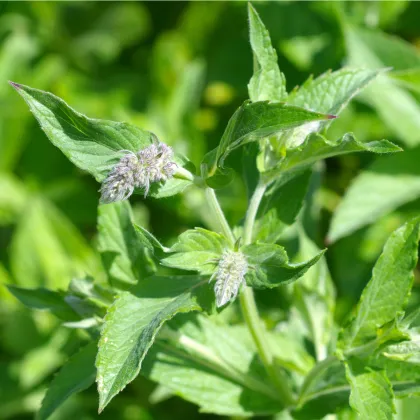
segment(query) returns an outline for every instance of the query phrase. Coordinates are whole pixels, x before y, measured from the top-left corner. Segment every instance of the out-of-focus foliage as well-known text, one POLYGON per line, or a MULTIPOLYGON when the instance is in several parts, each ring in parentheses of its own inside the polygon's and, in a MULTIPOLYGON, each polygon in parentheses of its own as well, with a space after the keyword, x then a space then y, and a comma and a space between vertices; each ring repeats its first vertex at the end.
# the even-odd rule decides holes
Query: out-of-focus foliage
MULTIPOLYGON (((109 257, 129 249, 134 238, 117 238, 116 243, 105 243, 95 235, 99 184, 71 164, 60 151, 49 142, 7 79, 55 93, 76 109, 92 117, 128 122, 151 131, 198 166, 203 155, 217 146, 232 113, 248 97, 247 86, 252 74, 251 47, 248 42, 246 4, 239 2, 39 2, 5 3, 0 4, 0 419, 30 419, 38 409, 51 379, 59 383, 58 369, 68 358, 76 380, 90 386, 93 372, 83 369, 83 363, 92 357, 89 347, 79 350, 89 337, 89 325, 82 331, 74 329, 82 315, 95 325, 112 297, 106 289, 94 288, 86 275, 104 283, 111 263, 114 282, 123 282, 140 274, 129 272, 126 261, 109 257), (7 283, 16 287, 10 290, 22 300, 28 299, 18 287, 55 289, 56 295, 42 292, 25 303, 35 309, 48 309, 57 314, 70 311, 75 319, 63 328, 49 312, 25 309, 4 287, 7 283), (71 299, 63 300, 63 289, 71 299)), ((314 75, 338 69, 344 64, 372 69, 388 67, 332 124, 328 138, 335 139, 349 130, 364 144, 385 137, 410 152, 383 158, 361 153, 335 158, 317 167, 311 179, 305 177, 305 188, 309 182, 309 203, 300 218, 316 247, 307 237, 300 238, 308 245, 298 252, 307 259, 328 243, 327 260, 330 272, 324 264, 293 289, 273 289, 257 294, 266 323, 281 329, 292 302, 298 302, 290 315, 303 342, 309 335, 316 344, 315 357, 322 361, 329 338, 317 336, 317 325, 332 326, 331 312, 334 308, 330 282, 331 278, 337 289, 335 320, 340 324, 370 278, 372 267, 391 232, 420 211, 420 167, 419 162, 420 128, 420 3, 404 1, 378 2, 258 2, 258 12, 268 29, 289 91, 314 75), (316 314, 312 331, 301 331, 307 305, 316 314)), ((163 243, 173 243, 178 234, 205 221, 208 228, 215 226, 205 207, 205 197, 196 190, 189 190, 184 194, 158 201, 137 196, 132 200, 134 220, 151 230, 163 243)), ((135 380, 120 397, 112 402, 100 418, 151 419, 214 418, 208 414, 199 414, 197 407, 174 396, 171 391, 142 377, 135 380)), ((97 392, 92 386, 87 392, 73 396, 53 414, 52 419, 97 418, 97 392)), ((237 223, 246 209, 246 187, 237 175, 230 184, 217 191, 229 219, 237 223)), ((314 362, 300 357, 284 334, 284 353, 278 355, 280 361, 300 371, 308 371, 314 362)), ((397 419, 415 419, 420 409, 420 401, 414 397, 396 402, 397 419)), ((179 360, 165 355, 155 368, 145 366, 149 378, 160 381, 160 367, 167 363, 181 379, 189 374, 178 366, 179 360)), ((298 236, 280 216, 279 233, 292 250, 298 236)), ((420 301, 418 275, 408 305, 415 308, 420 301)), ((353 382, 371 380, 357 374, 357 366, 347 366, 347 374, 353 382)), ((241 156, 234 152, 227 158, 237 172, 241 171, 241 156)), ((236 392, 236 383, 227 379, 209 386, 224 386, 236 392)), ((114 215, 100 214, 99 229, 112 229, 106 218, 114 215)), ((355 418, 348 410, 338 413, 339 420, 355 418)), ((48 397, 40 417, 49 415, 48 397)), ((263 71, 269 71, 271 63, 259 63, 263 71)), ((227 316, 235 320, 237 315, 234 307, 227 316)), ((279 213, 288 204, 278 203, 279 213)), ((282 80, 282 74, 275 74, 275 81, 282 80)), ((361 403, 352 395, 353 406, 361 403)), ((146 263, 141 261, 139 273, 146 263)))

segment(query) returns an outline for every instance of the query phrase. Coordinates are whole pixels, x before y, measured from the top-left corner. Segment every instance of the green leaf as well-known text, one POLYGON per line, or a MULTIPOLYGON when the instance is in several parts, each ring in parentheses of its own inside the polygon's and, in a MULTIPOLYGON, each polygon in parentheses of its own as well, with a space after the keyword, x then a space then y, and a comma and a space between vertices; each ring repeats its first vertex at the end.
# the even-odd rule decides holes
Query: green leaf
POLYGON ((381 327, 392 322, 403 309, 410 293, 414 277, 413 272, 417 262, 417 257, 420 223, 418 219, 414 219, 395 231, 388 240, 381 255, 377 261, 373 270, 372 277, 362 294, 354 318, 351 323, 342 333, 342 341, 344 348, 348 349, 362 345, 368 341, 376 339, 381 327))
POLYGON ((254 59, 254 73, 248 85, 249 97, 253 102, 266 100, 275 101, 283 101, 287 96, 285 75, 279 69, 277 62, 277 55, 275 50, 272 46, 270 37, 268 32, 253 6, 248 2, 248 12, 250 36, 250 41, 254 59))
POLYGON ((97 348, 95 342, 92 342, 86 346, 72 356, 70 358, 56 375, 52 381, 42 402, 40 410, 37 414, 36 420, 45 420, 66 400, 72 395, 88 388, 94 383, 95 379, 96 370, 94 365, 97 348))
POLYGON ((161 264, 169 267, 187 270, 198 271, 203 275, 212 274, 223 252, 228 246, 225 238, 220 234, 201 228, 196 228, 193 230, 189 230, 180 235, 177 242, 171 247, 170 252, 173 254, 161 260, 161 264))
POLYGON ((392 420, 395 412, 394 401, 394 397, 391 384, 384 371, 377 371, 370 369, 366 369, 356 368, 352 365, 346 364, 346 375, 351 387, 350 400, 350 405, 359 415, 361 419, 368 420, 392 420))
POLYGON ((26 306, 32 309, 45 310, 51 311, 56 316, 63 320, 69 321, 78 320, 78 316, 67 302, 66 302, 64 293, 53 291, 43 288, 32 289, 24 288, 12 285, 8 285, 7 288, 16 298, 26 306))
POLYGON ((161 337, 152 348, 144 361, 143 375, 169 388, 176 394, 189 401, 199 405, 201 412, 230 416, 246 416, 272 414, 280 411, 282 407, 257 356, 254 343, 248 331, 242 326, 233 326, 221 325, 201 316, 191 317, 182 315, 175 318, 169 325, 177 330, 163 331, 161 337))
MULTIPOLYGON (((230 152, 239 147, 251 141, 256 141, 274 134, 283 131, 314 121, 324 120, 333 118, 333 116, 314 112, 301 108, 281 103, 257 102, 251 103, 247 100, 234 114, 229 121, 225 131, 220 142, 214 164, 219 166, 223 166, 224 161, 230 152)), ((211 169, 214 171, 215 167, 211 169)))
POLYGON ((382 350, 382 354, 389 359, 397 361, 400 361, 420 366, 420 333, 416 330, 408 330, 407 332, 409 335, 410 339, 406 341, 400 343, 394 344, 389 345, 382 350))
MULTIPOLYGON (((102 182, 122 155, 121 151, 129 150, 135 153, 151 144, 153 140, 153 134, 129 124, 89 118, 71 108, 61 99, 50 93, 12 82, 10 82, 27 103, 51 142, 56 146, 78 167, 92 174, 98 182, 102 182)), ((156 197, 164 197, 176 194, 191 184, 191 181, 173 178, 162 184, 151 188, 150 195, 156 197)), ((175 162, 182 167, 189 164, 184 158, 176 157, 175 162)), ((138 189, 138 193, 144 193, 138 189)))
POLYGON ((245 255, 249 265, 249 269, 245 277, 248 286, 256 288, 271 288, 290 283, 296 280, 300 277, 313 265, 319 260, 325 251, 322 251, 309 260, 304 262, 296 263, 290 263, 285 249, 279 245, 273 244, 256 243, 242 247, 241 250, 245 255))
POLYGON ((328 241, 333 242, 376 220, 380 217, 391 212, 402 205, 420 197, 420 168, 418 164, 420 157, 420 147, 394 156, 389 156, 377 159, 374 163, 354 179, 333 215, 328 235, 328 241))
POLYGON ((98 249, 101 254, 103 262, 107 272, 110 283, 116 287, 125 288, 136 283, 151 274, 155 271, 155 266, 150 256, 154 249, 152 244, 142 231, 134 226, 132 221, 133 217, 131 207, 128 201, 117 202, 98 206, 98 249))
POLYGON ((104 277, 99 257, 89 246, 81 234, 69 220, 55 207, 49 202, 40 198, 33 198, 25 208, 11 243, 10 263, 13 276, 18 284, 33 287, 45 286, 51 289, 65 289, 72 278, 77 277, 83 277, 87 274, 99 279, 104 277))
POLYGON ((262 174, 263 178, 268 182, 277 178, 279 174, 288 179, 307 168, 317 161, 342 154, 366 151, 380 154, 401 151, 399 147, 386 140, 376 141, 365 143, 358 141, 352 133, 347 133, 341 139, 334 141, 330 141, 318 134, 314 134, 310 136, 298 147, 288 150, 286 156, 279 162, 275 168, 262 174))
POLYGON ((12 174, 2 173, 0 176, 0 226, 9 224, 15 222, 23 211, 25 207, 26 200, 28 199, 27 194, 28 194, 24 185, 16 178, 12 174))
POLYGON ((323 113, 338 115, 353 97, 357 94, 371 81, 377 77, 381 70, 374 70, 359 68, 344 68, 334 72, 327 72, 315 79, 311 77, 299 88, 291 92, 287 100, 289 104, 302 107, 323 113))
POLYGON ((109 309, 105 319, 99 344, 99 350, 96 361, 98 390, 100 399, 98 410, 102 411, 112 398, 137 376, 140 371, 143 360, 154 341, 157 334, 163 323, 178 313, 199 310, 208 305, 207 297, 213 298, 209 288, 208 281, 196 276, 175 276, 173 277, 153 277, 139 284, 131 293, 123 292, 109 309))
POLYGON ((388 75, 401 86, 405 88, 409 89, 416 93, 420 93, 420 67, 407 70, 403 70, 392 73, 388 75))
POLYGON ((293 224, 302 206, 310 182, 311 171, 307 171, 286 182, 281 179, 273 183, 264 195, 258 213, 254 231, 254 240, 258 240, 267 243, 275 243, 285 228, 293 224))
MULTIPOLYGON (((334 325, 335 294, 334 287, 328 268, 325 256, 322 256, 317 264, 310 268, 302 277, 299 282, 294 283, 294 296, 297 310, 308 329, 308 335, 314 345, 317 360, 324 360, 328 354, 328 347, 333 337, 334 325)), ((316 245, 308 238, 302 227, 299 230, 299 258, 305 260, 320 251, 316 245)))
MULTIPOLYGON (((347 61, 350 66, 359 66, 373 68, 393 67, 397 71, 420 67, 419 53, 406 42, 386 35, 378 31, 371 31, 354 27, 350 25, 345 25, 344 30, 348 56, 347 61)), ((378 77, 377 81, 367 88, 359 97, 375 109, 383 121, 397 136, 409 146, 414 146, 420 144, 420 138, 418 134, 420 129, 420 108, 415 98, 395 83, 389 75, 383 74, 378 77)))

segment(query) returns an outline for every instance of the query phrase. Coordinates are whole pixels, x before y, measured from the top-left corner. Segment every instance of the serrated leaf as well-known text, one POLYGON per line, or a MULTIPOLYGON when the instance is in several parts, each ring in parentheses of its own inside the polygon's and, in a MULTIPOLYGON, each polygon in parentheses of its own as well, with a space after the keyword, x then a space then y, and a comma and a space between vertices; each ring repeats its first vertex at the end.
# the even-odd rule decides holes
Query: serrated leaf
POLYGON ((264 195, 260 206, 258 212, 254 230, 254 240, 269 243, 275 243, 285 228, 293 224, 302 206, 309 184, 311 174, 310 170, 305 172, 286 182, 281 179, 271 185, 264 195))
POLYGON ((401 151, 399 147, 386 140, 376 141, 365 143, 358 141, 352 133, 347 133, 341 139, 334 141, 330 141, 319 134, 314 134, 308 137, 303 144, 293 149, 289 149, 284 159, 280 161, 275 168, 262 174, 263 178, 268 182, 277 178, 280 174, 287 179, 289 179, 312 165, 316 161, 343 154, 349 153, 366 151, 380 154, 401 151))
POLYGON ((395 412, 394 401, 394 397, 391 384, 384 371, 377 371, 370 369, 355 368, 355 367, 346 363, 346 375, 351 387, 350 400, 350 405, 359 415, 363 420, 392 420, 395 412))
POLYGON ((46 393, 39 411, 36 416, 36 420, 45 420, 66 400, 72 395, 88 388, 94 383, 95 379, 96 370, 94 365, 97 348, 95 341, 86 346, 72 356, 63 366, 53 379, 46 393))
POLYGON ((169 267, 182 269, 186 270, 197 271, 204 275, 213 273, 222 253, 228 246, 227 242, 223 235, 201 228, 196 228, 193 230, 189 230, 180 235, 177 242, 170 249, 171 255, 161 260, 161 264, 169 267))
POLYGON ((290 93, 287 102, 293 105, 302 107, 319 112, 338 115, 351 99, 356 95, 371 81, 378 76, 381 70, 343 68, 334 72, 327 72, 315 79, 309 78, 302 86, 290 93))
MULTIPOLYGON (((122 155, 121 151, 129 150, 135 153, 151 144, 153 140, 153 134, 147 131, 138 128, 130 124, 89 118, 74 110, 61 99, 50 93, 12 82, 11 84, 29 105, 31 111, 50 140, 57 147, 78 167, 92 174, 98 182, 102 182, 114 166, 118 162, 122 155)), ((172 178, 160 185, 153 185, 150 191, 150 195, 159 198, 176 194, 190 185, 191 181, 180 179, 172 178)), ((177 156, 174 161, 182 167, 190 165, 184 158, 177 156)), ((137 189, 138 194, 145 192, 137 189)))
POLYGON ((98 206, 98 249, 101 254, 103 262, 107 272, 110 283, 116 287, 122 288, 126 288, 140 281, 155 271, 155 266, 150 256, 154 249, 153 245, 140 229, 137 229, 133 224, 132 210, 128 201, 117 202, 98 206))
POLYGON ((99 410, 102 411, 112 398, 137 376, 140 371, 143 360, 154 341, 157 334, 163 323, 178 313, 199 310, 208 305, 207 296, 214 298, 209 291, 208 281, 196 276, 175 276, 173 277, 152 277, 146 281, 139 284, 132 292, 123 292, 109 309, 103 326, 96 363, 99 398, 99 410))
POLYGON ((256 243, 242 247, 241 250, 246 256, 249 266, 248 272, 245 277, 247 285, 256 288, 271 288, 290 283, 296 280, 300 277, 313 265, 319 260, 325 251, 322 251, 309 260, 304 262, 296 263, 290 263, 285 249, 279 245, 273 244, 256 243))
POLYGON ((342 342, 345 349, 350 349, 364 344, 368 341, 376 339, 380 328, 392 322, 403 309, 405 305, 411 289, 414 277, 413 270, 416 266, 420 224, 418 218, 408 222, 393 233, 388 240, 381 255, 377 261, 373 270, 372 277, 362 294, 354 318, 351 323, 342 333, 342 342))
MULTIPOLYGON (((310 122, 330 119, 334 116, 314 112, 301 108, 281 103, 257 102, 251 103, 247 100, 234 114, 229 121, 218 148, 214 164, 223 167, 224 161, 230 152, 239 147, 251 141, 256 141, 282 131, 288 130, 310 122)), ((210 175, 216 168, 212 166, 210 175)))
POLYGON ((61 319, 67 321, 72 321, 79 320, 78 316, 71 307, 65 300, 65 297, 63 293, 41 288, 32 289, 24 288, 12 285, 8 285, 7 288, 16 298, 26 306, 32 309, 45 310, 51 311, 55 315, 61 319))
MULTIPOLYGON (((419 55, 412 46, 404 41, 377 31, 361 29, 350 25, 345 25, 344 30, 348 56, 347 61, 350 66, 361 66, 371 68, 392 67, 397 70, 407 70, 413 67, 418 67, 420 62, 419 55)), ((420 108, 414 97, 396 84, 389 75, 383 74, 378 77, 377 81, 370 86, 359 97, 375 109, 385 124, 403 141, 410 146, 414 146, 420 143, 420 138, 418 134, 420 129, 420 108)))
POLYGON ((282 410, 282 404, 276 399, 276 393, 270 383, 256 354, 255 346, 249 333, 243 326, 230 326, 217 324, 204 317, 187 317, 183 315, 172 320, 170 334, 161 333, 164 340, 159 339, 152 348, 144 361, 143 375, 170 388, 175 394, 200 406, 200 411, 231 416, 248 416, 274 413, 282 410))
POLYGON ((333 215, 328 235, 329 242, 333 242, 376 220, 380 217, 394 210, 402 205, 420 197, 420 168, 418 164, 420 157, 420 147, 396 155, 380 158, 354 179, 350 187, 346 192, 342 200, 333 215))
POLYGON ((420 333, 416 330, 408 330, 407 332, 409 335, 409 340, 400 343, 388 345, 382 350, 382 354, 389 359, 403 362, 411 364, 420 366, 420 333))
POLYGON ((262 101, 266 100, 275 101, 283 101, 287 96, 285 76, 279 69, 277 61, 277 55, 275 50, 272 46, 270 36, 268 32, 256 11, 252 5, 248 2, 248 15, 249 21, 250 41, 254 59, 254 73, 248 85, 249 96, 252 101, 262 101))

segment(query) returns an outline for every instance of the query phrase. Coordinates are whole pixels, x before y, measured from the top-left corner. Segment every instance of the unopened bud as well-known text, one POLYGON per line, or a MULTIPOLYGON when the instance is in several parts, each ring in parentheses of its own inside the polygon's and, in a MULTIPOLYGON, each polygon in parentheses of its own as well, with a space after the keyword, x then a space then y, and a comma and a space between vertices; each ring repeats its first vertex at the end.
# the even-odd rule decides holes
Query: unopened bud
POLYGON ((231 300, 233 300, 237 295, 240 287, 243 282, 248 269, 248 264, 246 258, 241 252, 237 252, 230 250, 225 250, 220 260, 219 261, 217 269, 214 275, 216 282, 214 289, 216 297, 216 303, 217 307, 221 307, 231 300))

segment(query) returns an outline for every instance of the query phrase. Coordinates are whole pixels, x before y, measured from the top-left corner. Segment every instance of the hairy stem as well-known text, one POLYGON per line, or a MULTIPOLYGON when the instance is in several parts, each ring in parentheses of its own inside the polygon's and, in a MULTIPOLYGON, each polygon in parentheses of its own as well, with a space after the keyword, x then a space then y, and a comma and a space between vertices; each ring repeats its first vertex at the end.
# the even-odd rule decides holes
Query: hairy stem
MULTIPOLYGON (((274 364, 274 357, 271 351, 266 335, 265 329, 258 312, 252 288, 245 286, 240 295, 240 302, 242 311, 245 321, 254 341, 261 360, 266 370, 277 390, 280 399, 286 407, 294 404, 294 399, 287 383, 287 378, 285 378, 281 370, 277 369, 274 364)), ((252 242, 253 229, 258 209, 266 189, 266 185, 260 181, 257 186, 251 198, 249 206, 246 214, 243 237, 244 241, 244 246, 252 242)))
POLYGON ((243 240, 245 245, 250 244, 252 241, 253 228, 258 210, 260 204, 266 189, 266 185, 260 181, 257 185, 255 190, 251 198, 247 211, 245 219, 244 227, 243 240))
POLYGON ((205 194, 211 209, 216 218, 220 225, 220 227, 223 233, 228 240, 232 248, 235 242, 235 238, 231 229, 221 208, 215 192, 212 188, 207 187, 205 190, 205 194))

